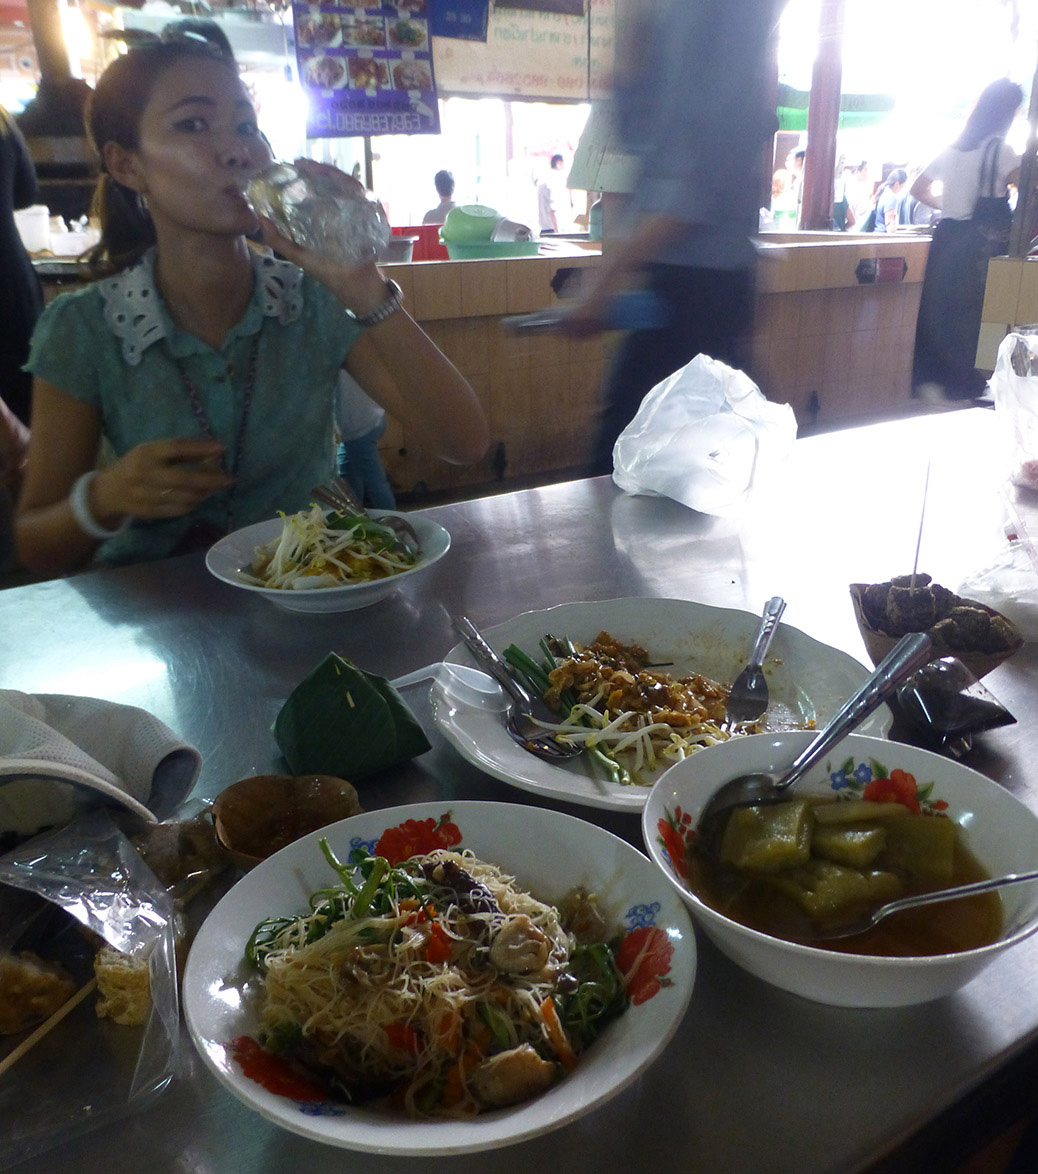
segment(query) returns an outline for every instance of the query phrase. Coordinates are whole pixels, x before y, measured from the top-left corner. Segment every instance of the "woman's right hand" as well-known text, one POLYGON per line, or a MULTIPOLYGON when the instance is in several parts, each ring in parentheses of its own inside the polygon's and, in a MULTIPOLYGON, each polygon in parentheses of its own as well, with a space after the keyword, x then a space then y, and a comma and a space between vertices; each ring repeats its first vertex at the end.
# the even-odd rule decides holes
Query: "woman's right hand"
POLYGON ((99 472, 90 486, 90 510, 102 526, 116 526, 126 515, 147 519, 162 519, 179 517, 190 512, 213 493, 229 488, 234 482, 220 464, 225 448, 218 442, 201 438, 176 438, 142 443, 99 472))

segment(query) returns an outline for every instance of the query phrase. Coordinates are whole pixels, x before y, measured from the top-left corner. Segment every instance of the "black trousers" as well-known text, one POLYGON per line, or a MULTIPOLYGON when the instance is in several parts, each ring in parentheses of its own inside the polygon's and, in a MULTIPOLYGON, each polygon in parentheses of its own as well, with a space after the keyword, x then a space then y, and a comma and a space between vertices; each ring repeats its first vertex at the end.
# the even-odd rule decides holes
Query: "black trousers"
POLYGON ((975 370, 975 358, 979 337, 988 263, 993 251, 972 221, 945 219, 936 224, 928 256, 917 321, 913 362, 913 394, 926 385, 936 385, 945 396, 954 399, 970 398, 983 390, 985 379, 975 370))
POLYGON ((631 331, 622 341, 604 387, 600 417, 592 459, 592 474, 612 473, 612 450, 618 436, 634 417, 645 395, 657 384, 701 353, 744 371, 747 366, 754 305, 754 279, 753 270, 715 270, 655 264, 647 270, 646 287, 660 299, 667 309, 668 323, 661 328, 631 331))

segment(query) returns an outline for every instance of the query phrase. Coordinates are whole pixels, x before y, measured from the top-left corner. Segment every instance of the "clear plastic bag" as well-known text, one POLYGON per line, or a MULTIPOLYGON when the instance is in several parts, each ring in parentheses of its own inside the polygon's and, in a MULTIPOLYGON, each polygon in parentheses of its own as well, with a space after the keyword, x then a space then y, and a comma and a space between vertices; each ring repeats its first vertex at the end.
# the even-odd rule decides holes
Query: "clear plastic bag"
POLYGON ((744 506, 758 482, 788 455, 796 436, 796 420, 791 406, 769 402, 746 374, 702 354, 650 390, 614 447, 614 482, 626 492, 669 497, 701 512, 727 517, 744 506))
POLYGON ((1038 326, 1012 332, 1003 339, 998 350, 995 368, 991 380, 996 416, 1001 423, 1008 449, 1009 477, 1015 485, 1038 491, 1038 326))
MULTIPOLYGON (((151 1013, 142 1027, 126 1027, 96 1016, 93 999, 87 997, 13 1066, 0 1084, 0 1117, 5 1123, 0 1170, 143 1107, 169 1084, 176 1070, 180 1031, 173 905, 170 897, 105 810, 89 812, 60 830, 33 838, 0 859, 0 903, 16 916, 0 920, 6 927, 0 947, 21 950, 19 914, 27 893, 51 903, 120 952, 149 959, 151 1013)), ((64 963, 81 984, 90 976, 95 945, 64 917, 56 933, 31 944, 35 952, 64 963)))
POLYGON ((384 249, 391 233, 387 218, 381 204, 359 191, 352 194, 344 191, 333 181, 319 174, 304 175, 291 164, 276 162, 250 183, 248 194, 256 212, 271 219, 280 231, 298 244, 314 248, 346 264, 358 264, 373 257, 384 249))

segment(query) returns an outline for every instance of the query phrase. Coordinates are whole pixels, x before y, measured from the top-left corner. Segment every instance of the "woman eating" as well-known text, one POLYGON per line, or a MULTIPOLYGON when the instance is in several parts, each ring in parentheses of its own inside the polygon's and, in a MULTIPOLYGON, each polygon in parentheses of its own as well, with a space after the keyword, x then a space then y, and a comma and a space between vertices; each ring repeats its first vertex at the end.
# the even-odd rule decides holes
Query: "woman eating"
MULTIPOLYGON (((206 544, 235 528, 306 507, 312 487, 334 475, 333 415, 338 371, 344 367, 385 410, 420 436, 430 451, 454 464, 477 461, 487 446, 486 422, 471 387, 402 308, 399 288, 383 279, 373 260, 351 267, 293 243, 253 212, 244 191, 271 157, 234 64, 202 43, 173 41, 133 49, 112 63, 98 81, 87 112, 87 127, 100 156, 102 171, 95 200, 103 235, 90 260, 98 281, 55 300, 38 322, 27 367, 35 376, 32 437, 16 523, 19 561, 37 573, 56 574, 96 561, 120 563, 163 557, 206 544), (245 238, 262 227, 264 242, 285 260, 257 253, 245 238)), ((328 174, 346 193, 358 184, 334 168, 299 160, 300 170, 328 174)))

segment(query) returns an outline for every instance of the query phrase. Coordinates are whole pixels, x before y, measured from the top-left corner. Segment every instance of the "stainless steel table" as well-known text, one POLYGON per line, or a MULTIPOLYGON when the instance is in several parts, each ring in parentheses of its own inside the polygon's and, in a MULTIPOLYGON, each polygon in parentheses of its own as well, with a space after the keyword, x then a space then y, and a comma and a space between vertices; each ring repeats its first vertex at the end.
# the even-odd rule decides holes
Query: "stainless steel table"
MULTIPOLYGON (((775 592, 789 600, 785 621, 865 660, 846 588, 850 582, 880 580, 912 569, 927 460, 932 462, 920 567, 953 588, 995 548, 1004 516, 994 414, 973 409, 803 438, 770 492, 737 520, 701 516, 669 500, 625 496, 604 478, 494 496, 429 511, 453 535, 452 551, 432 571, 366 611, 326 616, 293 615, 211 579, 196 555, 122 570, 99 571, 0 592, 0 684, 30 692, 76 692, 144 706, 201 749, 205 761, 196 793, 211 798, 234 779, 277 766, 270 726, 287 692, 331 649, 369 669, 393 677, 441 657, 455 642, 448 617, 462 610, 483 626, 563 601, 635 596, 675 597, 755 611, 775 592)), ((489 1153, 423 1162, 423 1169, 448 1172, 615 1171, 635 1169, 796 1174, 862 1170, 894 1153, 942 1111, 1018 1057, 1038 1038, 1037 937, 1021 945, 957 995, 918 1008, 860 1011, 822 1007, 778 991, 740 971, 701 938, 700 967, 689 1013, 664 1055, 631 1088, 586 1118, 536 1140, 489 1153)), ((211 1077, 186 1042, 182 1074, 144 1111, 17 1167, 25 1171, 128 1169, 223 1174, 231 1171, 399 1171, 413 1169, 406 1159, 339 1152, 284 1132, 245 1109, 211 1077)), ((986 681, 1021 722, 984 736, 967 761, 1038 807, 1036 651, 1030 644, 986 681)), ((418 799, 492 798, 526 804, 534 797, 490 779, 461 759, 432 729, 424 687, 407 695, 434 740, 433 750, 405 768, 360 786, 368 809, 418 799)), ((637 817, 559 804, 568 810, 642 844, 637 817)))

